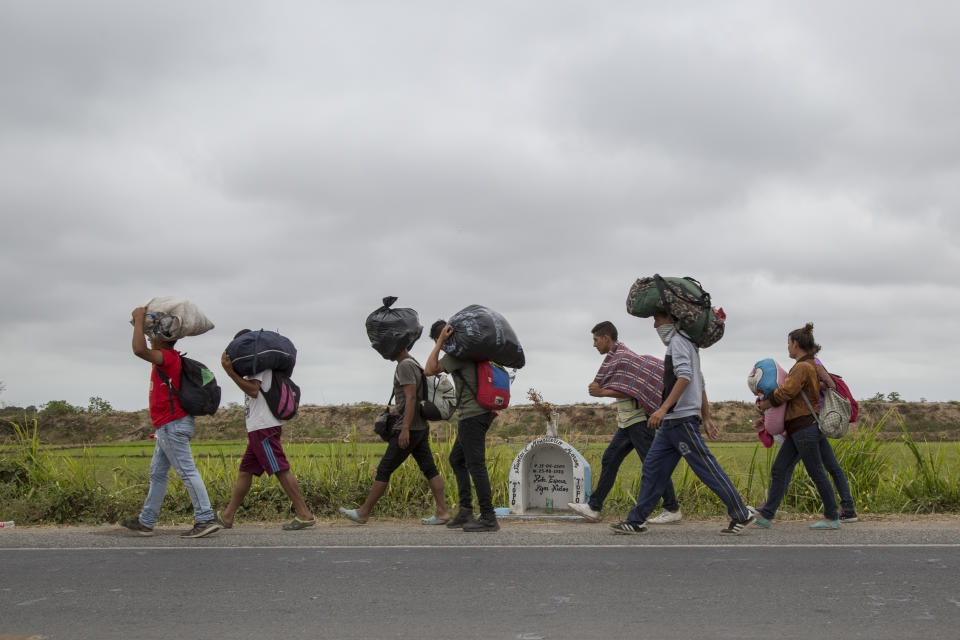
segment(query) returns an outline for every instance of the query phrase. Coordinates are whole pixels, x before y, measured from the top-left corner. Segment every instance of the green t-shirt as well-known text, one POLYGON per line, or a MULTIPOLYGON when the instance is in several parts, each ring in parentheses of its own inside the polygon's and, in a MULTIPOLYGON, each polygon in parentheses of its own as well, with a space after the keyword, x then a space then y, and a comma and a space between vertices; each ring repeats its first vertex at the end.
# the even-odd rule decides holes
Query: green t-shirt
POLYGON ((452 375, 457 389, 457 394, 460 399, 459 410, 460 418, 464 419, 488 413, 488 410, 480 406, 476 399, 476 393, 478 385, 475 362, 459 359, 446 353, 439 361, 444 370, 452 375))

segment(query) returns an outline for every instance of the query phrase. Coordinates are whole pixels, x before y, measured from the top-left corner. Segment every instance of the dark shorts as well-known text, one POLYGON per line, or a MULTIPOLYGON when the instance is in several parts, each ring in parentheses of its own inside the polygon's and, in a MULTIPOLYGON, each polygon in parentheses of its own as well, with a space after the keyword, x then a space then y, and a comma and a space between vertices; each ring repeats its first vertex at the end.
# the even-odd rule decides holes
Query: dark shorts
POLYGON ((409 456, 413 456, 425 477, 429 480, 439 475, 430 446, 430 436, 429 429, 410 430, 410 441, 408 449, 400 449, 398 442, 399 435, 393 436, 389 442, 386 450, 377 468, 375 479, 380 482, 389 482, 390 476, 409 456))
POLYGON ((285 456, 280 440, 282 430, 282 426, 277 426, 258 430, 248 433, 248 444, 240 465, 240 471, 259 476, 265 471, 269 476, 280 471, 289 470, 290 466, 285 456))

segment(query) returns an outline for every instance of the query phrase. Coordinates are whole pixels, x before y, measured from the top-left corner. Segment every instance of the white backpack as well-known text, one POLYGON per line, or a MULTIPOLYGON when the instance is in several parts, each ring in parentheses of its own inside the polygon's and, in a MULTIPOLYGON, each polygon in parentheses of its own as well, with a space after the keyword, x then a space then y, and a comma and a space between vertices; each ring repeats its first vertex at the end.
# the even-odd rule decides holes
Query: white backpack
POLYGON ((423 404, 428 403, 437 409, 436 417, 431 416, 427 419, 438 420, 447 420, 452 417, 458 405, 457 393, 450 377, 444 373, 440 373, 434 376, 424 376, 424 399, 420 402, 423 414, 423 404))

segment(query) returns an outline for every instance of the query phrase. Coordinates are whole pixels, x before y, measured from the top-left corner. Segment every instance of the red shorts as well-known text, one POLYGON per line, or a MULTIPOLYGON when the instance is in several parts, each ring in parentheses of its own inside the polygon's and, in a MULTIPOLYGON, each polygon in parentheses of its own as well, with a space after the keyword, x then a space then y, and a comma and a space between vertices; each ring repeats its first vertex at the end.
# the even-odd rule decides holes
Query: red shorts
POLYGON ((240 465, 240 471, 250 473, 258 476, 265 472, 269 475, 285 470, 289 470, 290 466, 285 456, 280 440, 282 430, 282 426, 277 426, 248 432, 248 444, 240 465))

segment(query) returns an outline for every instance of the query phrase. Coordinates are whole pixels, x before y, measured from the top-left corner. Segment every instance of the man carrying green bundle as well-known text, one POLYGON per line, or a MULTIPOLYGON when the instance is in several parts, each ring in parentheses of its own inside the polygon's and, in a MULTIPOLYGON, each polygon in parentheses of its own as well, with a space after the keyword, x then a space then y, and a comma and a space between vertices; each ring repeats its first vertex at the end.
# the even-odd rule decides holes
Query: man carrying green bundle
MULTIPOLYGON (((657 431, 647 425, 648 412, 652 413, 659 407, 663 386, 663 361, 652 356, 636 354, 618 339, 618 332, 613 322, 605 321, 597 324, 592 330, 593 345, 605 358, 594 380, 588 387, 590 396, 614 398, 617 411, 617 430, 602 457, 600 477, 588 503, 568 503, 569 508, 590 521, 600 521, 603 504, 614 484, 620 466, 631 451, 635 450, 641 461, 645 459, 657 431)), ((648 524, 670 524, 680 522, 682 517, 672 481, 667 479, 663 493, 663 512, 648 520, 648 524)))

